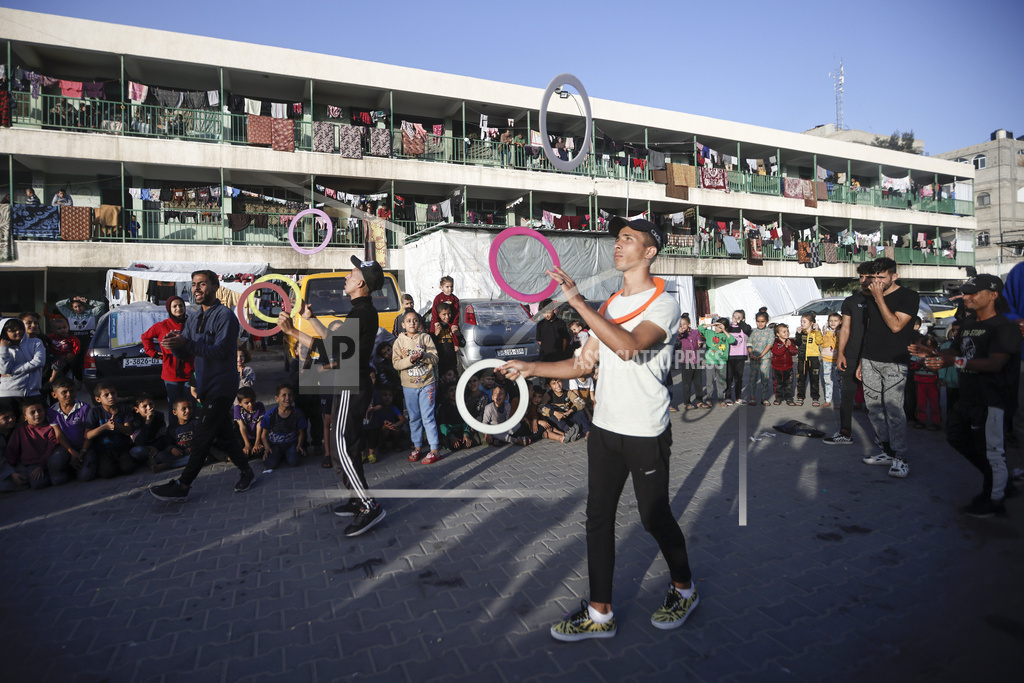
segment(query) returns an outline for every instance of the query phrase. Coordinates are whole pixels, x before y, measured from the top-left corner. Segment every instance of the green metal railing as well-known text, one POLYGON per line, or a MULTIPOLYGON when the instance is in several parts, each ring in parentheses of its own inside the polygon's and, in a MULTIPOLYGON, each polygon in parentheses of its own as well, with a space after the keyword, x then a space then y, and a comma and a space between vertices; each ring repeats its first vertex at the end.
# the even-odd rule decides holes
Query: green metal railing
MULTIPOLYGON (((70 99, 62 96, 42 94, 34 99, 29 92, 15 91, 13 95, 12 117, 14 125, 22 127, 248 145, 248 117, 244 114, 230 114, 212 110, 177 109, 154 105, 143 105, 87 99, 70 99)), ((406 149, 400 129, 391 130, 391 155, 398 158, 523 170, 560 173, 537 148, 519 144, 429 134, 406 149)), ((968 216, 974 216, 974 202, 967 200, 941 199, 884 193, 880 188, 832 184, 827 199, 832 202, 968 216)), ((652 182, 653 175, 648 165, 626 157, 607 158, 587 152, 583 162, 571 174, 590 177, 652 182)), ((729 188, 734 192, 781 196, 783 178, 734 170, 728 172, 729 188)), ((313 151, 313 121, 294 121, 295 150, 313 151)), ((364 156, 370 154, 370 141, 367 135, 362 142, 364 156)))

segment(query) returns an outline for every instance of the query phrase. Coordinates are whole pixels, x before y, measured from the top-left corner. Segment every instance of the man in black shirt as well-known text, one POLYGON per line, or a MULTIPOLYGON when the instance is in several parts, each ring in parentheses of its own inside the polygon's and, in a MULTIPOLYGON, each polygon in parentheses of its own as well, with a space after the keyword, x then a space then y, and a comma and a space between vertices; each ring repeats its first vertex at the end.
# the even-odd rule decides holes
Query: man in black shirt
POLYGON ((541 304, 541 309, 543 313, 543 319, 537 322, 536 336, 540 349, 540 362, 555 362, 569 358, 573 354, 569 351, 571 336, 565 323, 555 315, 555 309, 550 299, 545 299, 541 304))
POLYGON ((856 372, 859 365, 866 324, 866 310, 869 299, 868 291, 877 266, 874 261, 860 263, 857 269, 860 287, 859 291, 844 299, 841 308, 842 323, 838 334, 836 363, 841 376, 840 429, 833 436, 824 438, 823 443, 830 445, 852 445, 852 416, 857 388, 856 372))
POLYGON ((907 348, 914 339, 913 319, 919 311, 919 296, 916 291, 899 286, 896 261, 883 257, 875 260, 875 271, 868 289, 867 325, 857 377, 863 382, 863 390, 870 421, 883 452, 862 459, 868 465, 889 465, 889 476, 906 479, 910 470, 907 458, 907 417, 903 409, 910 354, 907 348))
POLYGON ((976 314, 963 320, 959 337, 948 350, 936 352, 919 345, 912 345, 909 350, 916 355, 927 356, 925 363, 931 370, 955 366, 959 372, 960 394, 947 419, 947 437, 950 444, 983 473, 983 490, 962 512, 973 517, 988 517, 1005 514, 1004 496, 1016 490, 1008 480, 1004 442, 1004 421, 1008 418, 1007 410, 1013 403, 1014 384, 1007 369, 1021 352, 1022 338, 1020 327, 1004 315, 1010 308, 1003 295, 1003 283, 997 276, 982 274, 970 279, 961 286, 965 306, 976 314))
MULTIPOLYGON (((338 458, 337 466, 352 493, 350 501, 333 507, 334 514, 343 517, 355 517, 344 533, 349 537, 358 536, 368 531, 385 518, 385 511, 369 492, 358 447, 363 419, 369 407, 373 392, 370 361, 379 324, 378 314, 372 303, 371 293, 384 287, 384 275, 381 266, 376 261, 361 261, 353 255, 352 260, 354 268, 346 278, 344 292, 352 299, 352 307, 345 319, 358 322, 358 363, 359 391, 341 390, 334 402, 333 432, 336 439, 338 458)), ((283 331, 308 348, 312 346, 312 338, 294 327, 288 314, 282 312, 277 319, 283 331)), ((328 339, 331 333, 317 318, 309 305, 302 301, 300 312, 322 339, 328 339)))

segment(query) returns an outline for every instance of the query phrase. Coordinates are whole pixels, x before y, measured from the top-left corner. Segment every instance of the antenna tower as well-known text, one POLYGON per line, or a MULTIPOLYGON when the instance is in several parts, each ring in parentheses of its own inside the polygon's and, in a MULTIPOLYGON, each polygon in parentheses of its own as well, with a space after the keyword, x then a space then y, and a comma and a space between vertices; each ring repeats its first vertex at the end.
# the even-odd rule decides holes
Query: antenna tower
POLYGON ((843 99, 845 75, 842 59, 841 57, 838 69, 829 74, 834 80, 836 118, 835 125, 837 130, 845 130, 843 106, 843 99))

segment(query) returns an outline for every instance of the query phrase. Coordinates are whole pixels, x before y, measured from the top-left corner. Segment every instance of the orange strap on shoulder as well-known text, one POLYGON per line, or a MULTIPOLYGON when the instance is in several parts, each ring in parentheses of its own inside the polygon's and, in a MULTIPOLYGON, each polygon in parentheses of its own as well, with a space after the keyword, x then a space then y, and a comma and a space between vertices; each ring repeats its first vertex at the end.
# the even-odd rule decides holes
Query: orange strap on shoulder
MULTIPOLYGON (((653 280, 655 284, 655 291, 651 298, 640 307, 621 317, 614 319, 609 319, 613 324, 620 324, 629 321, 641 314, 647 308, 665 291, 666 283, 662 278, 654 277, 653 280)), ((607 309, 612 301, 621 294, 623 290, 619 290, 610 297, 599 309, 599 313, 604 316, 607 309)))

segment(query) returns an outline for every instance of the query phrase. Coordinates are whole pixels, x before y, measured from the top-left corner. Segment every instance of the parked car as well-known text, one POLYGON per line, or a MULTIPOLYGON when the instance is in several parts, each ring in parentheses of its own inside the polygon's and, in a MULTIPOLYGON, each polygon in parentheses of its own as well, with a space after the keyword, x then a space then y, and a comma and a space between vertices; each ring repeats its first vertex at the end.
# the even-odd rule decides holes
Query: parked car
POLYGON ((957 309, 957 304, 948 298, 948 296, 941 292, 920 292, 921 301, 927 303, 932 310, 935 320, 935 332, 943 337, 954 317, 957 309))
MULTIPOLYGON (((117 388, 119 396, 133 396, 144 391, 155 398, 165 396, 165 385, 161 378, 162 360, 148 356, 144 351, 140 340, 141 334, 154 324, 168 318, 166 308, 146 302, 137 302, 116 308, 104 314, 98 319, 95 333, 84 357, 83 380, 89 392, 101 381, 111 381, 117 388)), ((186 307, 189 315, 195 314, 198 309, 189 303, 186 307)))
MULTIPOLYGON (((834 312, 841 312, 841 307, 845 296, 816 299, 806 303, 791 312, 771 317, 769 323, 773 328, 776 324, 783 323, 789 326, 792 335, 800 326, 801 317, 808 313, 816 314, 816 320, 820 328, 827 324, 827 314, 834 312)), ((918 314, 922 320, 922 334, 935 327, 935 315, 922 296, 918 314)))
MULTIPOLYGON (((351 299, 344 293, 345 279, 351 271, 341 271, 310 274, 304 277, 300 285, 301 297, 311 306, 318 319, 326 326, 337 320, 344 320, 351 309, 351 299)), ((371 294, 373 304, 378 313, 379 326, 387 331, 391 330, 395 319, 403 309, 401 302, 402 294, 393 273, 385 272, 383 288, 371 294)), ((308 334, 313 334, 313 330, 309 322, 299 316, 297 308, 293 308, 292 317, 296 328, 308 334)), ((295 355, 296 340, 292 337, 286 335, 284 340, 287 348, 286 365, 295 355)), ((275 308, 273 314, 279 309, 275 308)))
MULTIPOLYGON (((532 361, 539 358, 539 347, 536 340, 536 324, 518 303, 506 300, 462 299, 460 303, 459 330, 467 342, 459 351, 459 365, 463 369, 482 359, 512 359, 532 361)), ((421 313, 429 329, 431 325, 429 304, 421 313)))

